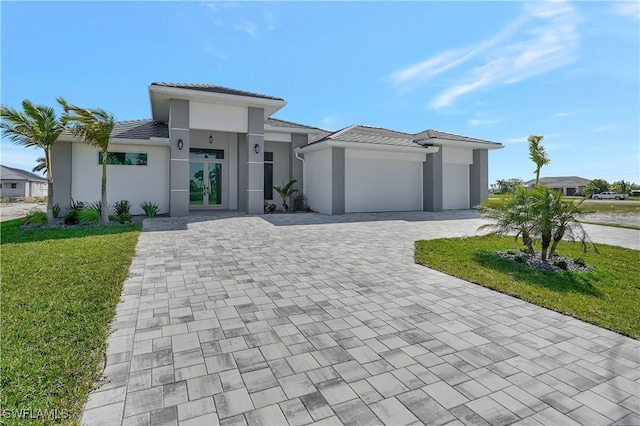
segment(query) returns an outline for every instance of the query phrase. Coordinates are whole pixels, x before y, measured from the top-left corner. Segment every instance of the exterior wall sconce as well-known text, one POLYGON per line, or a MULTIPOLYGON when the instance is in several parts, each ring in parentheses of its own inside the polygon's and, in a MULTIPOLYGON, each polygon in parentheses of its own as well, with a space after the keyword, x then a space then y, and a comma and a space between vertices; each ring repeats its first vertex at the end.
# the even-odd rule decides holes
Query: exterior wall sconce
POLYGON ((212 144, 213 142, 213 137, 211 133, 210 134, 210 135, 208 139, 209 143, 212 144))
POLYGON ((179 150, 182 150, 184 145, 182 139, 178 139, 177 146, 179 150))
POLYGON ((254 152, 257 154, 261 153, 260 152, 260 146, 259 144, 255 144, 254 147, 254 152))

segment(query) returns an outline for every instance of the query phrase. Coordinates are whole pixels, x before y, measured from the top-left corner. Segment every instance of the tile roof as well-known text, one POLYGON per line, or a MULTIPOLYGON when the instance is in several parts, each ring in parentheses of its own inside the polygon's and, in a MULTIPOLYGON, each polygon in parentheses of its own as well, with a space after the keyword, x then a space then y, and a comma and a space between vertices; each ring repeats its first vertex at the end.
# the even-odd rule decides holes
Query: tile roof
POLYGON ((19 169, 6 166, 0 165, 0 179, 15 180, 28 180, 33 181, 33 180, 46 182, 48 180, 43 177, 33 173, 19 169))
POLYGON ((168 125, 163 123, 157 123, 152 120, 147 119, 145 120, 139 120, 123 121, 117 122, 110 137, 115 138, 140 139, 149 139, 150 137, 167 138, 169 137, 168 125))
MULTIPOLYGON (((148 140, 152 137, 165 138, 169 137, 168 125, 163 123, 157 123, 150 119, 143 119, 139 120, 120 121, 116 122, 113 130, 111 134, 111 138, 118 138, 133 139, 148 140)), ((71 136, 74 135, 69 128, 66 128, 62 135, 71 136)))
POLYGON ((348 142, 354 142, 402 146, 407 146, 416 147, 417 145, 414 141, 414 137, 410 134, 382 128, 359 125, 353 125, 328 135, 311 143, 318 142, 329 139, 348 142))
POLYGON ((435 139, 433 138, 448 140, 464 142, 480 143, 491 144, 497 144, 497 143, 485 140, 444 132, 439 131, 431 129, 428 129, 413 136, 416 141, 421 140, 435 139))
POLYGON ((157 86, 175 88, 184 89, 207 92, 242 96, 266 99, 281 101, 284 101, 284 99, 267 95, 218 86, 208 83, 197 83, 193 84, 177 83, 153 82, 150 86, 157 86))
MULTIPOLYGON (((573 187, 584 186, 588 185, 591 181, 587 179, 575 176, 567 176, 563 177, 544 177, 540 178, 539 183, 546 186, 553 187, 573 187)), ((535 178, 524 183, 527 187, 535 184, 535 178)))

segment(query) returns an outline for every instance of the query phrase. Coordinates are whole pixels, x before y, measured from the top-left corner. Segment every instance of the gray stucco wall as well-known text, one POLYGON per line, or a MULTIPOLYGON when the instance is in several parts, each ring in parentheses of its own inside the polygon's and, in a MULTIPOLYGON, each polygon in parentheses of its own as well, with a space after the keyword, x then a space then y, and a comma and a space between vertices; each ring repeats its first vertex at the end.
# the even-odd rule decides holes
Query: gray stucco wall
POLYGON ((190 142, 189 119, 189 101, 181 100, 171 99, 170 104, 169 134, 170 144, 170 207, 170 216, 186 216, 189 212, 189 152, 190 142), (183 145, 183 150, 178 149, 178 140, 182 139, 183 145))
POLYGON ((247 171, 246 211, 250 214, 262 214, 264 211, 264 164, 263 160, 264 146, 264 109, 248 107, 248 132, 246 138, 246 148, 248 152, 247 171), (254 152, 257 144, 259 148, 259 153, 254 152))
POLYGON ((248 167, 247 160, 248 162, 248 147, 246 134, 238 134, 238 168, 237 166, 238 174, 237 178, 238 180, 238 194, 237 198, 238 202, 238 211, 245 212, 247 211, 247 189, 248 167))
POLYGON ((472 208, 485 201, 488 199, 488 150, 482 149, 473 150, 473 163, 469 167, 469 187, 470 207, 472 208))
POLYGON ((61 208, 61 212, 65 213, 65 208, 70 205, 72 194, 71 190, 72 186, 72 143, 68 142, 62 142, 58 141, 52 146, 51 155, 52 169, 54 182, 53 187, 54 191, 53 200, 53 204, 58 204, 61 208))
POLYGON ((341 148, 331 147, 331 188, 332 206, 331 210, 333 215, 345 213, 345 149, 341 148))
POLYGON ((437 153, 426 155, 426 160, 423 164, 423 210, 438 212, 443 211, 443 163, 442 148, 437 153))
POLYGON ((290 161, 289 172, 289 180, 296 180, 297 182, 293 187, 297 189, 302 192, 304 187, 303 178, 304 180, 303 171, 303 164, 300 160, 295 157, 294 149, 308 144, 308 134, 291 134, 291 140, 289 156, 290 161))

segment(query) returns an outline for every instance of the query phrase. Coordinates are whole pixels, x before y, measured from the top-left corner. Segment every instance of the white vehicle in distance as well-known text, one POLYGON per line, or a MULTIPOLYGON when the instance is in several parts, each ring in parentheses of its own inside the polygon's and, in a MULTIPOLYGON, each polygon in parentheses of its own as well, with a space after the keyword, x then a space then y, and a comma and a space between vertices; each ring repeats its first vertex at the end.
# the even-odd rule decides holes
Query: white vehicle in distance
POLYGON ((628 198, 628 194, 622 194, 614 192, 604 192, 597 194, 593 194, 592 197, 594 199, 614 199, 619 200, 628 198))

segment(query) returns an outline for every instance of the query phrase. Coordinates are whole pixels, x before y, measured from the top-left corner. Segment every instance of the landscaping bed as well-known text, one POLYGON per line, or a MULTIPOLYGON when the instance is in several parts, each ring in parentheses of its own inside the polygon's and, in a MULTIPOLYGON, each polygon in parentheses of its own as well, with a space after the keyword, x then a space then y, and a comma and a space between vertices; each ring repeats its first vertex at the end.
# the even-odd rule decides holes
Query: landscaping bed
POLYGON ((522 246, 513 237, 493 236, 425 240, 416 242, 415 259, 417 263, 445 273, 522 299, 608 329, 636 338, 640 338, 640 285, 637 278, 640 274, 640 251, 598 244, 598 254, 592 250, 583 254, 579 243, 562 242, 558 250, 560 255, 573 260, 577 259, 594 269, 581 272, 541 270, 501 256, 497 252, 519 251, 522 246))
MULTIPOLYGON (((21 230, 22 220, 18 219, 1 223, 1 282, 2 302, 0 316, 2 339, 0 347, 2 375, 1 380, 1 406, 7 413, 28 410, 32 413, 54 412, 58 417, 45 422, 75 423, 79 421, 82 408, 90 392, 101 375, 103 359, 110 322, 113 318, 135 249, 141 224, 129 224, 114 226, 77 226, 71 227, 21 230)), ((3 424, 43 424, 44 418, 15 418, 3 415, 3 424)))

